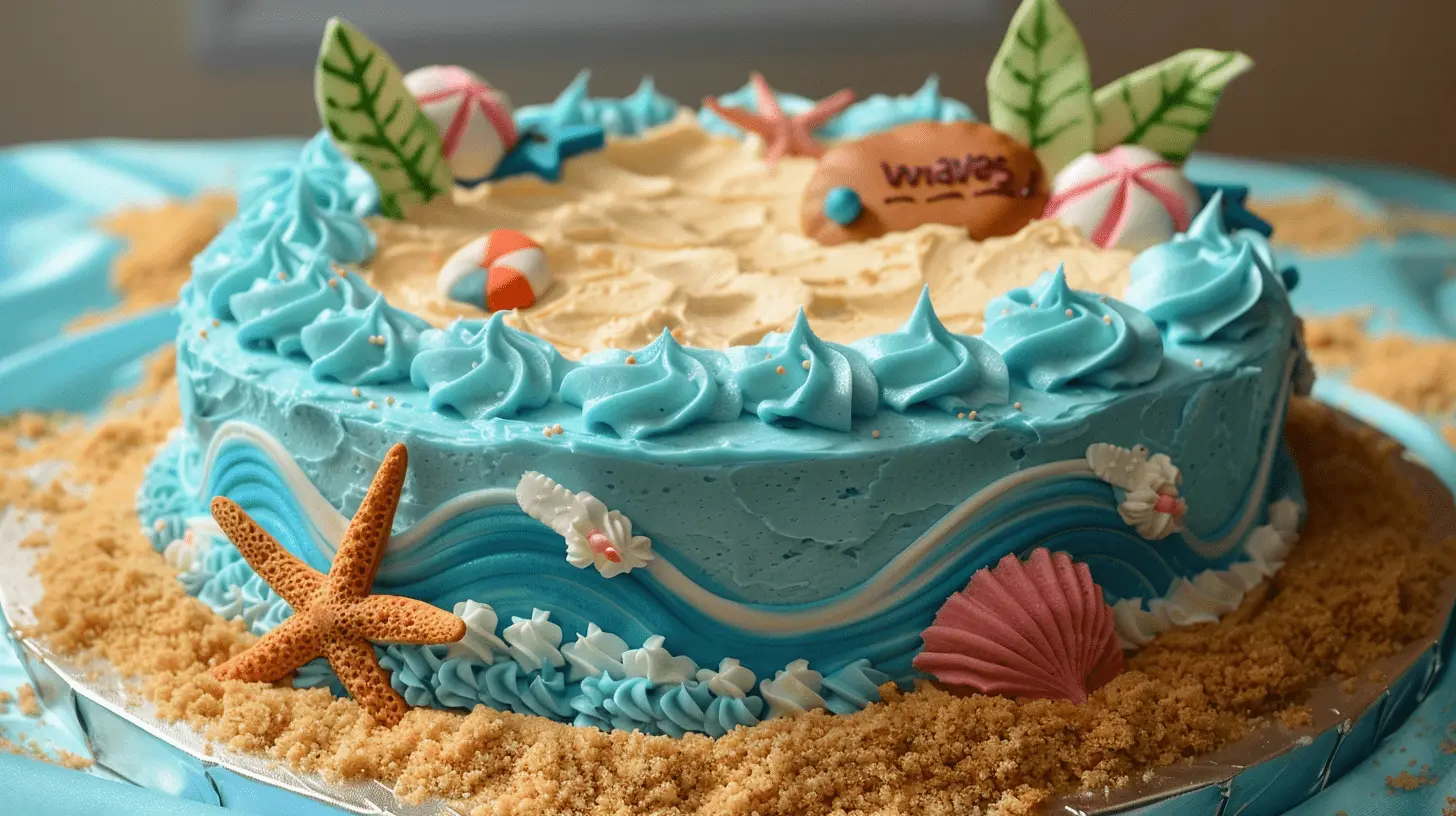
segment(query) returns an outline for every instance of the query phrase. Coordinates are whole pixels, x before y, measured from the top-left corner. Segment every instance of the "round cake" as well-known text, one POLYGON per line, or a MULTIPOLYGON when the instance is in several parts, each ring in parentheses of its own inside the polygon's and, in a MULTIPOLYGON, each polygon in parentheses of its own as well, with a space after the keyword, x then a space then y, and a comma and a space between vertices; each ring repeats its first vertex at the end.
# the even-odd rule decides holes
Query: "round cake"
MULTIPOLYGON (((237 217, 197 259, 181 298, 176 360, 183 424, 149 469, 138 509, 158 548, 178 552, 189 591, 265 636, 256 655, 219 667, 219 676, 317 685, 339 679, 386 722, 411 705, 501 708, 589 727, 714 735, 806 709, 850 713, 879 698, 881 685, 928 679, 990 692, 1080 699, 1118 673, 1123 654, 1175 625, 1218 619, 1279 568, 1297 530, 1304 500, 1281 434, 1291 394, 1308 385, 1298 326, 1264 226, 1242 209, 1240 190, 1196 189, 1178 170, 1177 144, 1153 138, 1110 154, 1113 219, 1136 226, 1108 233, 1040 215, 1069 146, 1017 131, 1042 126, 993 110, 992 125, 973 122, 967 108, 935 97, 809 100, 777 93, 761 78, 693 113, 650 90, 620 101, 576 97, 499 122, 503 97, 464 69, 438 68, 417 104, 385 54, 338 20, 325 35, 318 98, 327 128, 288 166, 245 184, 237 217), (324 572, 351 562, 366 523, 381 549, 353 593, 389 595, 431 625, 352 655, 314 629, 324 572), (488 179, 480 180, 471 127, 508 147, 488 179), (1107 237, 1151 232, 1166 236, 1136 255, 1107 237), (407 131, 368 117, 392 95, 391 116, 413 117, 407 131), (380 78, 349 73, 364 52, 380 78), (275 650, 302 637, 287 662, 275 650)), ((1108 137, 1086 132, 1088 156, 1108 137)))

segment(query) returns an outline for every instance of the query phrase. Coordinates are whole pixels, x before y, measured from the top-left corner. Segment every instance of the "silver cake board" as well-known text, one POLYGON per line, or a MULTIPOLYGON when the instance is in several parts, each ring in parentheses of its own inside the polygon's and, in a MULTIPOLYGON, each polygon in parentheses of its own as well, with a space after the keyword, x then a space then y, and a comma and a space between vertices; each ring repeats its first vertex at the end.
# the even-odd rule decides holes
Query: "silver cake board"
MULTIPOLYGON (((55 654, 41 640, 21 634, 35 623, 32 609, 42 590, 32 571, 34 552, 20 546, 25 528, 11 518, 0 524, 0 610, 42 704, 72 722, 101 768, 134 784, 179 797, 251 813, 326 816, 342 814, 392 814, 398 816, 460 816, 441 800, 412 805, 399 801, 388 786, 378 782, 329 782, 317 774, 297 772, 280 762, 214 744, 188 724, 165 721, 106 663, 55 654)), ((1099 816, 1136 813, 1141 816, 1200 816, 1280 814, 1311 797, 1372 753, 1381 740, 1397 729, 1434 685, 1452 645, 1456 578, 1449 579, 1429 635, 1365 669, 1392 678, 1386 685, 1365 681, 1348 694, 1334 678, 1314 689, 1306 702, 1312 712, 1311 723, 1294 729, 1272 721, 1220 750, 1155 770, 1124 787, 1072 793, 1047 805, 1044 812, 1072 816, 1099 816)), ((1431 514, 1431 532, 1456 530, 1456 508, 1451 495, 1433 474, 1398 453, 1400 469, 1425 499, 1431 514)))

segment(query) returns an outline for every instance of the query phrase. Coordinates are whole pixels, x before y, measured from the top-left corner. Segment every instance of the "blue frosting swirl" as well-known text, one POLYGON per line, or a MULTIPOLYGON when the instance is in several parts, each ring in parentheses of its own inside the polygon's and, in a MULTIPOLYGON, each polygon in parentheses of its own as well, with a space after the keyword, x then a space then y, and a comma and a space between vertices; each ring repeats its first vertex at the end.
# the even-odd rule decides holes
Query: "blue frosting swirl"
POLYGON ((496 708, 506 708, 521 714, 531 714, 562 721, 572 713, 566 682, 566 675, 548 663, 544 663, 539 673, 525 671, 516 662, 508 660, 496 663, 484 672, 484 690, 495 703, 496 708))
POLYGON ((1228 233, 1224 217, 1223 191, 1217 191, 1192 223, 1188 231, 1140 253, 1131 264, 1131 282, 1124 295, 1129 303, 1147 313, 1158 325, 1167 327, 1169 337, 1174 343, 1191 344, 1214 340, 1241 340, 1257 329, 1260 321, 1240 319, 1249 315, 1264 294, 1265 279, 1274 269, 1267 241, 1255 232, 1228 233))
POLYGON ((1067 387, 1090 385, 1113 389, 1142 385, 1156 376, 1162 364, 1163 346, 1157 327, 1147 315, 1112 298, 1069 289, 1062 266, 1055 271, 1043 274, 1032 287, 1013 290, 988 304, 983 338, 1001 353, 1012 375, 1043 391, 1057 391, 1067 387))
POLYGON ((300 332, 302 350, 311 361, 310 372, 315 379, 331 379, 349 385, 394 383, 407 377, 419 343, 419 335, 428 325, 420 318, 387 305, 382 296, 377 296, 364 308, 349 303, 339 310, 326 310, 300 332))
POLYGON ((593 125, 600 126, 605 133, 616 136, 633 136, 669 121, 676 115, 680 107, 678 102, 657 92, 652 77, 644 77, 636 90, 625 98, 593 98, 587 95, 591 72, 583 69, 551 104, 524 106, 515 111, 515 120, 521 131, 536 127, 558 128, 562 126, 593 125))
POLYGON ((154 550, 161 552, 170 542, 183 537, 186 531, 186 515, 200 512, 181 485, 177 475, 181 456, 181 437, 169 441, 147 466, 142 483, 137 492, 135 501, 136 511, 144 532, 148 537, 154 550))
POLYGON ((707 709, 704 719, 704 732, 716 739, 737 727, 758 725, 764 712, 765 703, 761 697, 753 695, 740 698, 728 697, 716 697, 707 709))
POLYGON ((240 344, 269 346, 285 357, 303 353, 301 332, 326 310, 338 311, 348 307, 362 308, 377 298, 378 294, 357 275, 335 270, 324 256, 316 255, 303 263, 295 274, 280 273, 255 280, 247 290, 231 296, 228 301, 230 311, 239 324, 237 339, 240 344))
POLYGON ((604 426, 626 439, 646 438, 679 430, 700 421, 731 421, 741 414, 744 399, 720 352, 683 348, 666 329, 655 342, 632 354, 616 350, 587 356, 580 367, 568 372, 561 380, 560 395, 564 402, 581 407, 587 427, 604 426))
POLYGON ((850 431, 852 418, 874 415, 879 401, 879 384, 868 360, 856 349, 820 340, 810 328, 805 314, 801 308, 788 334, 771 333, 757 346, 729 349, 729 359, 734 364, 736 380, 742 389, 744 408, 766 422, 789 418, 837 431, 850 431))
MULTIPOLYGON (((823 139, 852 139, 891 129, 907 123, 926 121, 947 122, 976 120, 973 111, 962 102, 940 96, 938 76, 930 75, 922 86, 911 95, 901 96, 873 95, 852 105, 815 131, 814 136, 823 139)), ((757 110, 756 91, 750 82, 738 90, 720 95, 718 99, 724 106, 757 110)), ((741 135, 739 129, 704 107, 698 111, 699 124, 704 130, 725 135, 741 135)), ((786 93, 775 93, 780 106, 786 114, 793 115, 808 111, 815 102, 803 96, 786 93)))
POLYGON ((341 153, 327 131, 320 131, 304 145, 297 163, 266 169, 244 181, 238 192, 239 212, 251 212, 266 205, 269 200, 281 200, 298 175, 306 176, 318 206, 333 211, 348 211, 359 217, 377 213, 378 193, 376 184, 366 171, 341 153))
POLYGON ((351 203, 343 187, 345 177, 330 173, 321 173, 301 164, 288 169, 286 177, 264 175, 243 197, 240 213, 193 262, 193 285, 206 300, 212 317, 223 319, 232 317, 230 299, 261 279, 297 273, 304 263, 318 256, 340 263, 355 263, 373 256, 376 239, 363 221, 349 209, 351 203))
POLYGON ((581 682, 580 694, 571 700, 571 706, 577 713, 573 724, 580 726, 592 726, 605 730, 640 731, 653 734, 660 733, 657 724, 661 715, 658 701, 654 699, 655 685, 644 677, 615 678, 608 672, 599 676, 586 678, 581 682))
POLYGON ((918 404, 928 404, 952 413, 970 408, 1006 403, 1009 398, 1009 377, 1006 363, 991 346, 979 338, 951 333, 932 310, 928 286, 923 289, 916 306, 904 327, 893 333, 874 336, 851 344, 865 355, 880 384, 882 402, 898 413, 918 404))
POLYGON ((482 325, 473 321, 456 321, 444 330, 430 329, 421 334, 419 351, 410 366, 410 378, 414 386, 428 391, 430 407, 437 411, 451 409, 468 418, 516 417, 523 412, 546 405, 570 365, 548 341, 505 325, 505 312, 496 312, 482 325))
POLYGON ((445 649, 437 647, 427 647, 415 648, 398 645, 390 645, 376 651, 381 666, 389 672, 391 686, 413 707, 437 707, 439 702, 434 693, 435 676, 442 662, 445 649))
POLYGON ((852 714, 881 699, 879 687, 890 680, 889 675, 872 668, 869 660, 861 658, 822 678, 821 695, 824 699, 828 710, 837 714, 852 714))

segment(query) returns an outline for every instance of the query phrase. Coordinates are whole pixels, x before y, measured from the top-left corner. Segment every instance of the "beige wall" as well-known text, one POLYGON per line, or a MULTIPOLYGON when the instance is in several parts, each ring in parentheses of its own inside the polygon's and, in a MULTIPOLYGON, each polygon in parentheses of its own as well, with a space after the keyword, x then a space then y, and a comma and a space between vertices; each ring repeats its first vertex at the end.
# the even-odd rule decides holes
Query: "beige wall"
MULTIPOLYGON (((1098 83, 1188 46, 1238 48, 1253 55, 1259 67, 1232 88, 1203 146, 1211 150, 1276 158, 1316 155, 1407 163, 1456 175, 1456 3, 1451 0, 1063 0, 1087 41, 1098 83)), ((308 67, 285 72, 220 74, 200 68, 189 52, 186 0, 0 0, 0 144, 58 138, 109 136, 214 138, 307 133, 317 128, 308 67)), ((984 111, 983 79, 996 36, 917 47, 840 48, 734 56, 727 54, 595 59, 595 86, 605 93, 626 92, 644 70, 655 74, 663 90, 685 101, 740 85, 751 66, 804 93, 825 93, 847 84, 863 93, 911 91, 930 70, 940 73, 945 91, 984 111)), ((549 99, 580 66, 574 61, 536 59, 480 67, 519 102, 549 99)))

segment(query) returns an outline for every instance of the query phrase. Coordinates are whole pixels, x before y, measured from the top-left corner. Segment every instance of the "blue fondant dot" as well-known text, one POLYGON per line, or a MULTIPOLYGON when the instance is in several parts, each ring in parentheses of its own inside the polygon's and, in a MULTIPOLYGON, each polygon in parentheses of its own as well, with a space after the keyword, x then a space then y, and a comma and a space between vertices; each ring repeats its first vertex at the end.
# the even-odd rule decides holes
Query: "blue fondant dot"
POLYGON ((851 188, 843 186, 838 186, 829 190, 825 197, 824 204, 824 212, 829 219, 840 225, 847 225, 855 221, 859 216, 862 210, 862 203, 856 192, 851 188))

